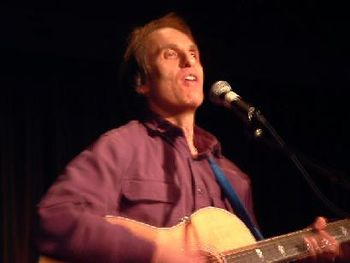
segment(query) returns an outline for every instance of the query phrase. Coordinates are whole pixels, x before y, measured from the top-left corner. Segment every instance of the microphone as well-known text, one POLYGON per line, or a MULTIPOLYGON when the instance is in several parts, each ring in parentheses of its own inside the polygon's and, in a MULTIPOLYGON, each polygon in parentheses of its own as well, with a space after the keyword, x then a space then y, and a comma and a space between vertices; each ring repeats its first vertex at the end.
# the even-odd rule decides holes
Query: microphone
POLYGON ((210 90, 209 97, 210 101, 218 105, 223 106, 230 109, 234 109, 237 108, 244 111, 244 112, 248 114, 248 118, 251 122, 252 119, 258 112, 255 107, 250 106, 248 103, 244 102, 240 96, 232 90, 231 86, 230 85, 227 81, 219 80, 221 81, 216 81, 212 86, 210 90))
MULTIPOLYGON (((251 125, 253 120, 257 120, 263 127, 267 129, 276 141, 281 149, 285 152, 301 173, 307 183, 315 194, 327 208, 334 213, 342 217, 349 217, 349 213, 345 211, 337 206, 325 196, 314 182, 307 170, 304 167, 300 161, 295 153, 290 149, 289 149, 284 141, 278 134, 272 126, 259 111, 242 100, 240 96, 234 92, 228 82, 220 80, 222 81, 216 81, 212 86, 210 90, 209 97, 210 101, 214 103, 225 107, 234 110, 238 109, 240 110, 235 112, 238 113, 239 117, 243 117, 242 111, 244 114, 248 114, 249 125, 251 125)), ((262 130, 259 128, 254 131, 254 137, 259 138, 262 134, 262 130)), ((248 122, 244 115, 243 121, 248 122)), ((265 140, 263 141, 271 145, 268 141, 265 140)))

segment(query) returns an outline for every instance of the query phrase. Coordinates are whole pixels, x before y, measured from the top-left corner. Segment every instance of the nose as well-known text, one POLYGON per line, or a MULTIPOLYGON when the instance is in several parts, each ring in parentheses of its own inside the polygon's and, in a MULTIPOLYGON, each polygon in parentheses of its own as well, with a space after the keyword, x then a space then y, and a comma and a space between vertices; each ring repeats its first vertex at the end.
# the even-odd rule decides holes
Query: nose
POLYGON ((185 67, 190 67, 194 65, 196 61, 194 60, 196 60, 195 57, 192 56, 192 54, 184 53, 182 59, 182 66, 185 67))

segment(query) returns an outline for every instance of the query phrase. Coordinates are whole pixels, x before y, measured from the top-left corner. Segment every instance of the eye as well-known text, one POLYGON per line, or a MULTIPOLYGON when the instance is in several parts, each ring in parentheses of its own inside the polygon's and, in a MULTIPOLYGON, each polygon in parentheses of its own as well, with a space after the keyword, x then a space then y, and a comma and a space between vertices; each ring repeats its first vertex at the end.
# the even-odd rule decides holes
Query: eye
POLYGON ((177 58, 178 56, 178 54, 176 50, 172 49, 166 49, 164 53, 164 57, 167 58, 177 58))
POLYGON ((195 51, 191 51, 190 54, 191 57, 193 58, 197 58, 197 52, 195 51))

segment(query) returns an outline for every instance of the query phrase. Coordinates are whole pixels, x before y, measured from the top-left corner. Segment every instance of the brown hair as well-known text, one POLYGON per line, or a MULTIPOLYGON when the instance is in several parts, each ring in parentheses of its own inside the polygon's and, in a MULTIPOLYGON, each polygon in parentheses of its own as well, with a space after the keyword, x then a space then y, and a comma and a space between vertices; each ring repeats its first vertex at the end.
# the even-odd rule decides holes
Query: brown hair
POLYGON ((145 110, 145 100, 143 97, 136 93, 135 88, 144 84, 145 84, 147 73, 146 68, 147 62, 145 46, 148 35, 158 29, 168 27, 176 29, 185 34, 194 41, 194 38, 190 28, 183 18, 180 17, 174 13, 169 13, 164 16, 149 22, 143 26, 135 28, 131 33, 128 38, 126 50, 124 54, 119 77, 119 88, 122 89, 123 94, 123 98, 126 98, 127 110, 138 111, 137 113, 143 113, 145 110), (139 108, 141 108, 141 112, 140 112, 139 108))
POLYGON ((182 32, 188 36, 193 39, 192 33, 189 27, 183 19, 174 13, 170 13, 155 20, 153 20, 141 27, 135 28, 131 33, 128 40, 128 45, 124 54, 124 62, 128 63, 127 62, 134 59, 137 64, 137 72, 134 72, 134 87, 144 84, 145 79, 146 75, 146 55, 145 44, 148 35, 156 30, 161 28, 170 27, 178 30, 182 32))

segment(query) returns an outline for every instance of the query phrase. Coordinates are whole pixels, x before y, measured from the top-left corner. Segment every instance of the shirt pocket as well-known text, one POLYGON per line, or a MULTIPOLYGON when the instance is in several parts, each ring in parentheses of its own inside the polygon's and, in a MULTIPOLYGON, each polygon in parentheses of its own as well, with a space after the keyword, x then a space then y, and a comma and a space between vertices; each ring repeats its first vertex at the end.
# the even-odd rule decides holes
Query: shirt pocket
POLYGON ((131 201, 136 201, 134 202, 141 201, 157 202, 174 203, 176 200, 176 188, 177 188, 174 184, 164 183, 166 182, 150 181, 129 180, 125 182, 122 187, 122 190, 124 197, 131 201))
POLYGON ((180 195, 180 190, 175 184, 158 181, 128 180, 123 182, 122 189, 122 198, 119 205, 121 215, 156 226, 163 226, 172 218, 174 210, 173 210, 177 203, 180 195))

